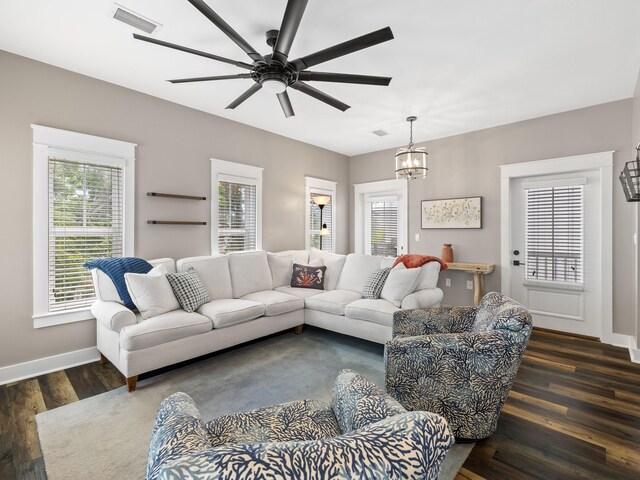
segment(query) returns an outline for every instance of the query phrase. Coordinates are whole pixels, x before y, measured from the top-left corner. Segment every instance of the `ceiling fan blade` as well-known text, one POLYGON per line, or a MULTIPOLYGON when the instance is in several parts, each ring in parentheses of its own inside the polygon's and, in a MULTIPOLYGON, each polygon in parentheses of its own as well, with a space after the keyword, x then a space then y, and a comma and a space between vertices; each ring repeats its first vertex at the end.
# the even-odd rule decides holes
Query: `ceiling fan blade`
POLYGON ((234 109, 237 107, 258 91, 263 87, 260 84, 256 83, 251 86, 248 90, 241 95, 239 97, 226 107, 226 109, 234 109))
POLYGON ((336 45, 306 56, 300 58, 291 62, 295 65, 299 72, 311 67, 328 61, 390 40, 394 38, 392 31, 388 26, 379 30, 336 45))
POLYGON ((258 52, 245 40, 228 24, 217 14, 202 0, 187 0, 226 35, 241 48, 244 50, 253 61, 264 61, 262 55, 258 52))
POLYGON ((283 19, 275 45, 272 58, 280 63, 285 64, 298 29, 309 0, 289 0, 285 12, 283 19))
POLYGON ((248 73, 247 74, 227 75, 218 76, 200 77, 177 79, 168 80, 168 82, 175 84, 181 83, 202 82, 213 81, 218 80, 241 79, 251 79, 252 75, 248 73))
POLYGON ((251 70, 253 67, 249 64, 229 59, 205 52, 159 40, 154 38, 144 36, 136 34, 133 34, 134 39, 162 46, 184 52, 189 53, 236 66, 242 68, 251 70))
POLYGON ((286 118, 288 118, 295 115, 288 93, 286 91, 277 94, 278 99, 282 108, 286 118))
POLYGON ((314 81, 327 82, 344 83, 370 85, 388 86, 392 78, 390 77, 375 76, 350 74, 323 72, 301 71, 298 75, 298 79, 301 81, 314 81))
POLYGON ((345 111, 350 108, 350 106, 334 98, 329 95, 324 93, 309 85, 299 81, 298 81, 293 84, 289 86, 293 88, 327 104, 344 112, 345 111))

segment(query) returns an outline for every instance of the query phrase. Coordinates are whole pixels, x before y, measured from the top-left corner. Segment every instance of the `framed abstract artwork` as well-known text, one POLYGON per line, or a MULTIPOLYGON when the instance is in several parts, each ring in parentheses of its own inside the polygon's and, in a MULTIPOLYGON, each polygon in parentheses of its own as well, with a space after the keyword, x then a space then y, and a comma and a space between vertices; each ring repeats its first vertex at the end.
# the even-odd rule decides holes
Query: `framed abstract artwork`
POLYGON ((465 198, 444 199, 436 200, 423 200, 421 203, 421 229, 478 229, 482 228, 482 197, 467 197, 465 198))

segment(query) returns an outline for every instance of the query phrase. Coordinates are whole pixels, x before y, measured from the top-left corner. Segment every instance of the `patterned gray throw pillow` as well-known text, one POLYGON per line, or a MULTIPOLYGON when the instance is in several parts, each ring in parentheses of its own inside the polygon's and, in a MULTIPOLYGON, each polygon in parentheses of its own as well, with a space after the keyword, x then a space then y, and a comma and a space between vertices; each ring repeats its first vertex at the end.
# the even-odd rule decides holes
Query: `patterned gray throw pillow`
POLYGON ((202 305, 212 300, 211 299, 204 285, 196 272, 194 268, 188 268, 185 272, 173 273, 168 273, 167 277, 175 296, 183 310, 190 313, 193 312, 202 305))
POLYGON ((380 298, 385 282, 390 272, 391 268, 381 268, 373 273, 368 277, 363 290, 363 297, 366 299, 376 299, 380 298))

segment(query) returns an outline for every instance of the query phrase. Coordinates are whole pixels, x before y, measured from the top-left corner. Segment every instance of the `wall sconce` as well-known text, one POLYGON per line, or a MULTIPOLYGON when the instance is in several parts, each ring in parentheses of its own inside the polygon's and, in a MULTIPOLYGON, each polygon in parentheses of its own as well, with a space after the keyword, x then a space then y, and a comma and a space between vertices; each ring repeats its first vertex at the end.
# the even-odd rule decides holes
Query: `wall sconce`
POLYGON ((625 166, 620 174, 619 179, 622 185, 627 202, 640 202, 640 143, 636 148, 636 159, 632 161, 626 162, 625 166))
POLYGON ((326 225, 323 221, 323 210, 326 205, 330 203, 332 197, 328 196, 324 196, 320 195, 318 196, 314 196, 313 199, 314 203, 319 207, 320 211, 320 222, 321 228, 319 233, 320 237, 319 242, 320 250, 322 250, 322 237, 330 234, 329 230, 326 225))

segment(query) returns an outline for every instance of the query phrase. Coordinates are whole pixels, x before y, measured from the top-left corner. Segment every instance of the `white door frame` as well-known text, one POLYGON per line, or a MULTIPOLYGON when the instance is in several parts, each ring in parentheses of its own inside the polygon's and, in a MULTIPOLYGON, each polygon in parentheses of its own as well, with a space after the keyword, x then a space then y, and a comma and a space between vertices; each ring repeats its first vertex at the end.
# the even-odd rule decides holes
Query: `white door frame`
POLYGON ((511 180, 515 178, 575 172, 589 170, 599 170, 600 176, 600 189, 601 207, 598 213, 601 225, 601 255, 599 261, 599 268, 602 278, 601 302, 599 316, 601 320, 601 341, 611 344, 615 343, 616 336, 613 332, 612 306, 613 252, 613 228, 612 224, 613 206, 613 151, 504 165, 500 165, 501 173, 501 275, 502 292, 509 297, 511 293, 511 193, 511 180))

